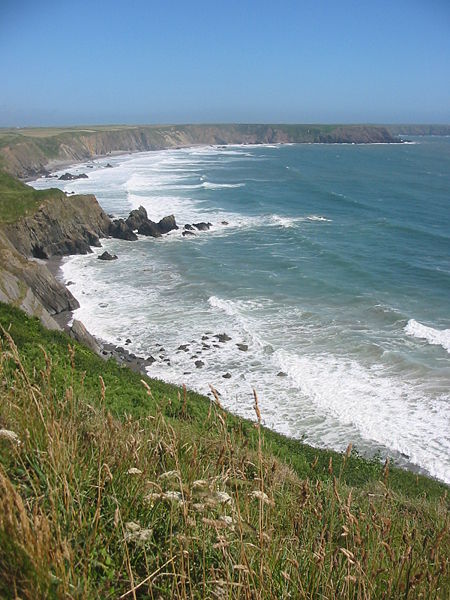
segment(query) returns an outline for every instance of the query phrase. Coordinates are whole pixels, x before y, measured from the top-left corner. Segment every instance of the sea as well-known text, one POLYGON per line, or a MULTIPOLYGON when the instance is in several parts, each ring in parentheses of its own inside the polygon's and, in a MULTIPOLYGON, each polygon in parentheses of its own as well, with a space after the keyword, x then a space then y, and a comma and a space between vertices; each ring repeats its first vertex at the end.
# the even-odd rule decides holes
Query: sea
POLYGON ((68 182, 44 177, 31 183, 37 188, 59 187, 67 192, 94 193, 106 213, 125 218, 131 210, 143 205, 152 221, 174 213, 180 229, 159 239, 141 237, 135 242, 107 239, 89 255, 65 257, 60 275, 81 304, 75 315, 94 335, 140 356, 155 358, 147 374, 207 394, 211 385, 219 391, 222 404, 235 414, 253 419, 253 389, 257 393, 265 426, 316 447, 343 450, 351 443, 362 456, 392 457, 396 463, 450 483, 450 137, 418 137, 405 144, 348 145, 321 144, 206 146, 112 156, 76 165, 58 172, 86 173, 88 178, 68 182), (183 237, 182 226, 196 222, 212 222, 210 230, 183 237), (114 262, 96 260, 105 249, 119 257, 114 262))

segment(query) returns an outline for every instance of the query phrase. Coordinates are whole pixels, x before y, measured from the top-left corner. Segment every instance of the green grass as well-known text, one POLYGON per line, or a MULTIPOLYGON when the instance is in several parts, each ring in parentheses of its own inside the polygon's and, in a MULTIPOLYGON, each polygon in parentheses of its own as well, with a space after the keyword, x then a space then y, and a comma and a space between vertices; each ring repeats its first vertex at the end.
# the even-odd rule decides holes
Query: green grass
POLYGON ((0 597, 5 598, 138 598, 410 598, 445 599, 449 593, 448 564, 449 550, 447 488, 441 483, 355 456, 317 450, 225 413, 218 402, 164 383, 142 377, 111 361, 104 361, 62 333, 47 331, 34 319, 9 306, 0 304, 0 323, 5 330, 0 338, 0 428, 15 432, 20 442, 0 436, 0 597))
POLYGON ((10 223, 14 222, 21 217, 26 216, 35 212, 43 201, 53 197, 57 197, 63 195, 63 191, 55 189, 41 190, 36 190, 30 186, 22 183, 8 174, 0 170, 0 223, 10 223))

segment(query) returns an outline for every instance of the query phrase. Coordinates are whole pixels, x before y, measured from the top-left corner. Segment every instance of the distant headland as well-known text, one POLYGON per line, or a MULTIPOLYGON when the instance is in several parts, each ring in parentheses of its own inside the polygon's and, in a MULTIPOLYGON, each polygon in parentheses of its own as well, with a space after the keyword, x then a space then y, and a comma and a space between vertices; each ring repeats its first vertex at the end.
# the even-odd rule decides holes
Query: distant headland
POLYGON ((280 124, 203 124, 201 125, 172 125, 136 126, 122 125, 57 128, 19 128, 0 129, 0 168, 17 177, 29 178, 45 174, 53 167, 73 163, 111 154, 168 149, 197 145, 224 144, 309 143, 339 143, 356 144, 379 143, 401 143, 398 133, 385 126, 365 125, 320 125, 306 124, 302 125, 280 124))

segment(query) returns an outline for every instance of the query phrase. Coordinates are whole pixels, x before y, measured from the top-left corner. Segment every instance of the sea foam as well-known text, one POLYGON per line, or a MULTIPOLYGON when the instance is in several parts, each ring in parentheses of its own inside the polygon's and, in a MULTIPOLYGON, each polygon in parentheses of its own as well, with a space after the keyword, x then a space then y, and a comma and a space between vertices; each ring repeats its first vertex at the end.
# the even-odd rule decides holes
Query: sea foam
POLYGON ((429 344, 442 346, 450 354, 450 329, 439 330, 422 324, 413 319, 410 319, 404 329, 406 334, 417 338, 427 340, 429 344))

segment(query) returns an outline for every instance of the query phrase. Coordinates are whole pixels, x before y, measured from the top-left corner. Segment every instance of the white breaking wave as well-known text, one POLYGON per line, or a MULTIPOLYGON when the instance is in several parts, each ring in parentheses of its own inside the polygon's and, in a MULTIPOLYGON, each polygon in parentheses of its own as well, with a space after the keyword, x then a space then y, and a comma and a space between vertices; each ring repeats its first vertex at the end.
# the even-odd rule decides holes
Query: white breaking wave
POLYGON ((222 183, 215 183, 211 182, 205 181, 200 185, 205 189, 209 189, 212 190, 216 189, 233 188, 237 188, 244 187, 246 183, 236 183, 232 184, 222 183))
POLYGON ((332 220, 327 218, 323 216, 317 215, 311 215, 307 217, 308 222, 309 221, 326 222, 332 222, 332 220))
POLYGON ((413 319, 410 319, 404 329, 406 334, 414 337, 427 340, 431 345, 440 345, 450 354, 450 329, 439 330, 422 324, 413 319))

